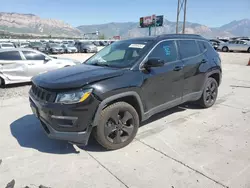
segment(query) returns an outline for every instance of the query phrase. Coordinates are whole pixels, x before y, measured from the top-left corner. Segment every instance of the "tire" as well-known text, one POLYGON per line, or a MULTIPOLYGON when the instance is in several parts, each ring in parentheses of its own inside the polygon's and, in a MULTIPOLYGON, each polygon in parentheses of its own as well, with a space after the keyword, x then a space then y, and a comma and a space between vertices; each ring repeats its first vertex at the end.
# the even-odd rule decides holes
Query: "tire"
POLYGON ((223 52, 228 52, 229 51, 228 47, 224 46, 222 49, 223 52))
POLYGON ((208 108, 212 106, 213 106, 216 101, 218 93, 218 84, 216 80, 214 78, 210 77, 209 77, 206 82, 205 85, 202 96, 201 97, 198 102, 200 106, 202 106, 204 108, 208 108))
POLYGON ((250 47, 249 47, 247 52, 250 53, 250 47))
POLYGON ((0 76, 0 87, 3 87, 5 85, 4 78, 3 80, 0 76))
POLYGON ((109 150, 114 150, 122 148, 126 146, 130 143, 131 143, 135 136, 136 136, 140 122, 138 114, 136 110, 129 104, 125 102, 119 102, 112 104, 104 109, 102 110, 99 122, 98 121, 98 125, 94 130, 94 134, 95 138, 100 145, 109 150))

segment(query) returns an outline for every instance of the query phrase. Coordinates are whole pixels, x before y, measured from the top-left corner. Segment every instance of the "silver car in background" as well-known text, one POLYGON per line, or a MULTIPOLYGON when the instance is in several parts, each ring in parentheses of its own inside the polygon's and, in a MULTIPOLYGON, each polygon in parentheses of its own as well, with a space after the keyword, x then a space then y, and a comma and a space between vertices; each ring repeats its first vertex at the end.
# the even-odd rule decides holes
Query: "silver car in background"
POLYGON ((64 53, 77 53, 78 51, 76 47, 75 48, 74 44, 63 44, 62 47, 64 49, 64 53))
POLYGON ((0 50, 0 86, 6 84, 26 82, 29 82, 33 76, 52 70, 69 66, 72 66, 76 64, 76 61, 69 59, 61 59, 56 57, 52 57, 40 52, 39 51, 25 48, 16 48, 12 49, 6 49, 0 50))
POLYGON ((64 49, 62 48, 60 44, 56 43, 48 43, 46 44, 47 52, 48 52, 52 54, 60 54, 64 53, 64 49))
POLYGON ((235 41, 231 41, 223 43, 220 44, 217 49, 222 51, 225 52, 232 51, 236 51, 249 52, 250 54, 250 42, 243 40, 233 40, 235 41))
POLYGON ((16 47, 11 43, 0 43, 0 49, 11 49, 16 47))

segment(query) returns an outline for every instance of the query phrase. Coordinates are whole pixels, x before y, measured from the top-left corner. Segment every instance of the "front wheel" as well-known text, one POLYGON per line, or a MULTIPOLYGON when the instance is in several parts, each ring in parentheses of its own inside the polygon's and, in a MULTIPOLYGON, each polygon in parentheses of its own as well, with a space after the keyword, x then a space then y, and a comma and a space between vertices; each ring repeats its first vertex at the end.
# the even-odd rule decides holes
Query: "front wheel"
POLYGON ((216 80, 214 78, 210 77, 209 77, 206 82, 205 85, 202 96, 199 101, 199 103, 202 107, 207 108, 208 108, 214 105, 215 102, 217 98, 218 92, 218 84, 216 80))
POLYGON ((138 130, 139 124, 139 117, 137 111, 129 104, 125 102, 117 102, 107 107, 103 110, 102 110, 100 119, 97 127, 95 128, 94 133, 97 142, 105 148, 111 150, 119 149, 124 147, 128 145, 134 138, 135 137, 138 130))
POLYGON ((224 52, 228 52, 229 50, 229 48, 225 46, 225 47, 222 48, 223 53, 224 52))
POLYGON ((250 53, 250 47, 249 47, 247 52, 250 53))

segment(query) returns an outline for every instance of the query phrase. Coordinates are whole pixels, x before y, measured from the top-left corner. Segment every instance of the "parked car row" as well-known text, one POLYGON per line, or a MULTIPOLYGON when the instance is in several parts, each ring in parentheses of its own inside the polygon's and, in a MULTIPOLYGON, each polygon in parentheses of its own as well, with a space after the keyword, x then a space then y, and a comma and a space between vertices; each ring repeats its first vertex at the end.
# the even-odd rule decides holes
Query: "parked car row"
POLYGON ((98 51, 97 46, 107 46, 112 43, 114 42, 112 41, 63 41, 62 42, 56 41, 49 41, 47 42, 42 40, 39 42, 27 42, 15 43, 7 42, 9 43, 4 42, 0 42, 0 49, 19 48, 29 48, 40 51, 41 52, 51 54, 73 53, 78 53, 76 52, 83 53, 95 53, 98 51))
POLYGON ((220 39, 210 39, 210 42, 214 48, 215 49, 219 51, 225 52, 238 51, 242 52, 246 52, 250 53, 250 39, 248 38, 233 38, 230 40, 229 40, 224 41, 220 39))
POLYGON ((69 66, 71 66, 81 63, 71 59, 52 57, 46 54, 36 50, 25 48, 13 48, 11 49, 0 49, 0 86, 13 83, 29 82, 33 76, 52 70, 69 66))

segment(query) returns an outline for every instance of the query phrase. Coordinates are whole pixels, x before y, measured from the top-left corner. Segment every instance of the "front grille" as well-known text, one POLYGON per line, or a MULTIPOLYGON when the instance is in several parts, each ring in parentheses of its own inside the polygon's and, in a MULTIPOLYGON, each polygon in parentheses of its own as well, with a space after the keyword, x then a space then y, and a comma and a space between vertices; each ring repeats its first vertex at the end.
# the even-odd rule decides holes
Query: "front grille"
POLYGON ((33 94, 37 99, 48 102, 54 102, 56 95, 56 93, 48 91, 35 85, 36 84, 32 84, 32 86, 31 90, 33 94))

